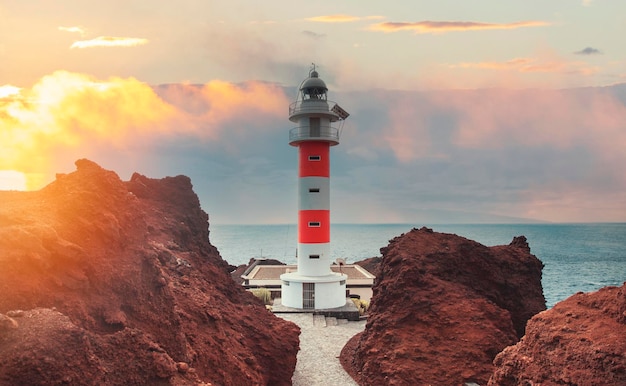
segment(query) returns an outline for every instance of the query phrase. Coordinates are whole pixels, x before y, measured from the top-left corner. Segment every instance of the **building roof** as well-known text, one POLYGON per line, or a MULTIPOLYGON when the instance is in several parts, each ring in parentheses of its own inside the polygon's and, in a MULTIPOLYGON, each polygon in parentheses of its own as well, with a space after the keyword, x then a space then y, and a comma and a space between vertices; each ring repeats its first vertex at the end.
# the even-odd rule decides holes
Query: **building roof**
MULTIPOLYGON (((248 273, 241 276, 242 278, 250 280, 280 280, 280 275, 289 272, 293 272, 297 271, 297 265, 258 265, 248 273)), ((346 274, 348 280, 355 279, 373 279, 376 277, 363 268, 357 265, 344 265, 340 267, 337 265, 332 265, 330 269, 334 272, 346 274)))

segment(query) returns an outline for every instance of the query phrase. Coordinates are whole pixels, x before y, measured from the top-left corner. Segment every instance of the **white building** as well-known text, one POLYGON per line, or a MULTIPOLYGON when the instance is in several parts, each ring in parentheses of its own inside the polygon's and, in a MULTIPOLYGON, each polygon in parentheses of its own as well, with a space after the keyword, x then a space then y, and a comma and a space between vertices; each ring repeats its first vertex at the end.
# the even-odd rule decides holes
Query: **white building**
MULTIPOLYGON (((263 260, 255 260, 241 276, 243 281, 242 285, 247 289, 267 288, 271 293, 273 298, 282 298, 282 284, 281 275, 288 273, 292 273, 297 271, 297 265, 263 265, 263 260)), ((333 265, 329 268, 335 273, 346 275, 346 291, 343 295, 343 298, 354 297, 358 298, 369 303, 372 296, 372 287, 374 282, 375 276, 360 266, 351 264, 341 266, 337 265, 333 265)))

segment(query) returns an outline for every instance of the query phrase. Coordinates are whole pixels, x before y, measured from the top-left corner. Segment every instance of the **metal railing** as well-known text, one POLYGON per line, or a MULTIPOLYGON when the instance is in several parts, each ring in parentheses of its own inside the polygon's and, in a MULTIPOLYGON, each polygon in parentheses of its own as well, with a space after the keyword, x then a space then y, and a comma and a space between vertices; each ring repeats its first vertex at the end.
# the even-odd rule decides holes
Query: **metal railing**
POLYGON ((339 143, 339 131, 336 127, 327 126, 325 127, 316 128, 304 127, 297 127, 290 130, 289 135, 289 142, 295 142, 305 140, 318 140, 334 142, 339 143))
POLYGON ((330 110, 336 105, 336 102, 328 100, 320 99, 316 100, 309 99, 305 100, 300 100, 290 104, 289 109, 289 114, 290 116, 295 114, 302 113, 317 112, 321 111, 336 115, 336 113, 330 110))

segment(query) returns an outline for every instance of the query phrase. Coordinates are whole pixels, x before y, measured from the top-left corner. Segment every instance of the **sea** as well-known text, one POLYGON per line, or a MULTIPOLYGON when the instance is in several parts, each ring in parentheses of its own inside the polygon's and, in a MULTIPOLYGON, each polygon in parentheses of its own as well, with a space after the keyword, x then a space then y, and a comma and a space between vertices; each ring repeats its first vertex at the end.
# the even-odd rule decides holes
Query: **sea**
MULTIPOLYGON (((578 292, 592 292, 606 286, 619 286, 626 282, 626 223, 543 224, 463 224, 425 225, 437 232, 456 234, 488 246, 509 244, 515 236, 525 236, 533 254, 544 263, 542 285, 548 308, 578 292)), ((210 224, 210 242, 217 247, 223 259, 235 266, 248 263, 251 258, 267 258, 276 259, 288 264, 296 264, 296 224, 272 225, 230 225, 210 224)), ((331 258, 344 258, 350 264, 370 257, 381 256, 380 248, 387 246, 392 238, 424 225, 404 224, 332 224, 331 229, 331 258)))

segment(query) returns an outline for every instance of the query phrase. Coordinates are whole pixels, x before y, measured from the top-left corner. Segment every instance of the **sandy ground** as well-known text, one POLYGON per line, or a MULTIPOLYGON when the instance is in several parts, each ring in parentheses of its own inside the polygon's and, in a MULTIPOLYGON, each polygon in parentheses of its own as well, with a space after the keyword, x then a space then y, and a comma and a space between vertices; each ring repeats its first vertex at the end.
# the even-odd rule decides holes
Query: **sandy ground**
POLYGON ((343 347, 352 336, 364 330, 366 321, 351 322, 344 320, 337 320, 333 318, 326 318, 320 315, 293 313, 284 313, 277 316, 295 323, 301 328, 300 343, 300 351, 298 352, 296 368, 292 380, 294 386, 333 385, 337 386, 350 385, 357 385, 340 364, 339 356, 343 347))

